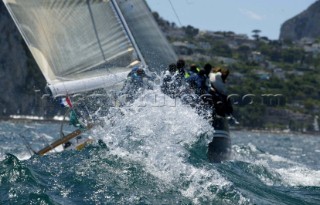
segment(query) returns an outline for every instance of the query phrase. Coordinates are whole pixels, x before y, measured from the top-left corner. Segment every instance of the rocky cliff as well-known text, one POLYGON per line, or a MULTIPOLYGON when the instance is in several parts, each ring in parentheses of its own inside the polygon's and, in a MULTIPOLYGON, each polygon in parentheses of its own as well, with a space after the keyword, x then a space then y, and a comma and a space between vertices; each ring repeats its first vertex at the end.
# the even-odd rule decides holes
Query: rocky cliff
POLYGON ((279 40, 289 40, 296 41, 300 40, 305 37, 306 38, 310 38, 315 39, 320 37, 320 2, 319 0, 314 3, 308 8, 304 11, 296 16, 290 19, 283 23, 281 27, 279 40))
POLYGON ((2 1, 0 3, 0 82, 0 116, 4 116, 14 114, 22 114, 26 115, 33 114, 37 114, 41 115, 49 110, 43 106, 45 102, 40 99, 41 92, 36 93, 35 90, 43 89, 45 86, 45 80, 37 66, 14 23, 6 9, 2 1))

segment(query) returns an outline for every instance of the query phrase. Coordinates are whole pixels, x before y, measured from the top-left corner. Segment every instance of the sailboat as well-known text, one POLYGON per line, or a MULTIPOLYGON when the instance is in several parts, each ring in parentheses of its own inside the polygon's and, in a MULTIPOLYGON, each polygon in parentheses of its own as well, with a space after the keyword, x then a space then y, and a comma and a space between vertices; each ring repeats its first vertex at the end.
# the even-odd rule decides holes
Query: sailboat
MULTIPOLYGON (((45 1, 40 0, 3 0, 4 3, 25 41, 47 82, 47 87, 52 98, 67 97, 72 98, 73 94, 86 93, 100 89, 113 90, 120 89, 132 67, 138 66, 153 72, 159 72, 167 67, 169 63, 177 61, 176 55, 158 27, 146 2, 139 0, 52 0, 45 1)), ((36 153, 42 155, 75 137, 79 136, 82 132, 91 128, 92 124, 88 123, 84 129, 78 129, 36 153)))
MULTIPOLYGON (((177 61, 177 56, 155 22, 152 13, 145 0, 2 0, 14 21, 46 80, 49 93, 54 98, 72 97, 79 94, 84 95, 100 89, 107 90, 116 90, 121 88, 132 68, 138 66, 150 72, 161 73, 169 64, 177 61)), ((78 136, 85 131, 93 127, 95 123, 87 123, 84 128, 76 130, 37 152, 37 154, 42 155, 78 136)))

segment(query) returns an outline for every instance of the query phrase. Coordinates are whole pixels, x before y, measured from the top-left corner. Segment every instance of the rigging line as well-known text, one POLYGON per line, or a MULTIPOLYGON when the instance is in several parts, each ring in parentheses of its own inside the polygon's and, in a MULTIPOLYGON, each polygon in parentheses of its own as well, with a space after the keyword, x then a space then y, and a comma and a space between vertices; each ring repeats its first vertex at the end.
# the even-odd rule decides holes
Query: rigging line
POLYGON ((31 146, 27 139, 21 134, 18 135, 23 139, 24 143, 24 144, 28 150, 31 155, 36 153, 36 152, 31 146))
POLYGON ((175 15, 179 23, 180 27, 182 27, 182 24, 178 15, 171 1, 172 0, 168 0, 175 15))

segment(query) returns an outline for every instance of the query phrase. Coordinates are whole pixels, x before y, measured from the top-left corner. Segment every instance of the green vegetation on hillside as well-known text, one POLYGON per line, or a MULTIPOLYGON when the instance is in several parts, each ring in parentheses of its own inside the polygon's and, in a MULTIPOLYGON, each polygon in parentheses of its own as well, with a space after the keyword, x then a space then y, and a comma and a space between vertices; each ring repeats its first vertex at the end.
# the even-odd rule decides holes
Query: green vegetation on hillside
POLYGON ((299 130, 312 130, 313 117, 316 115, 320 116, 320 48, 319 39, 315 39, 312 43, 270 40, 266 37, 260 37, 261 31, 256 29, 252 31, 253 40, 231 32, 201 32, 197 29, 190 26, 179 28, 175 25, 165 21, 158 16, 158 21, 161 21, 162 28, 172 43, 179 41, 193 46, 185 48, 175 48, 178 54, 187 59, 189 63, 195 63, 201 66, 208 62, 216 66, 224 66, 230 69, 231 75, 228 81, 230 94, 236 94, 239 99, 235 106, 235 115, 244 127, 257 128, 267 128, 299 130), (249 94, 254 95, 254 102, 250 104, 241 101, 249 94), (170 32, 178 30, 185 35, 170 35, 170 32), (180 53, 180 49, 188 49, 188 53, 180 53))

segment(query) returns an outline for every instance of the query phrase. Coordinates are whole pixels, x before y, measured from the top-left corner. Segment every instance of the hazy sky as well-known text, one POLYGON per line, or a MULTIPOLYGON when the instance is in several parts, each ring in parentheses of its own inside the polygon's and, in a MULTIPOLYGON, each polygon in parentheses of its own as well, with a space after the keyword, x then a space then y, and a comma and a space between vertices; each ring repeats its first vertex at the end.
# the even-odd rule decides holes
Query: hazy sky
POLYGON ((250 38, 252 35, 252 30, 257 29, 261 30, 260 36, 266 36, 270 39, 278 39, 280 31, 281 24, 306 9, 317 0, 170 0, 177 14, 177 18, 172 8, 169 0, 147 0, 148 3, 152 10, 157 11, 163 18, 180 26, 178 18, 180 19, 182 26, 191 25, 202 30, 219 31, 233 31, 238 34, 247 34, 250 38))

